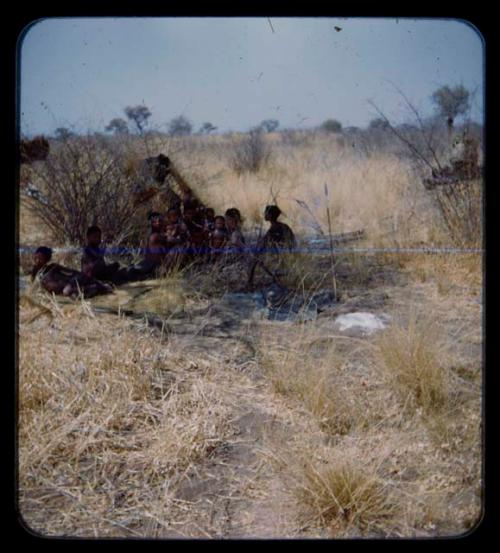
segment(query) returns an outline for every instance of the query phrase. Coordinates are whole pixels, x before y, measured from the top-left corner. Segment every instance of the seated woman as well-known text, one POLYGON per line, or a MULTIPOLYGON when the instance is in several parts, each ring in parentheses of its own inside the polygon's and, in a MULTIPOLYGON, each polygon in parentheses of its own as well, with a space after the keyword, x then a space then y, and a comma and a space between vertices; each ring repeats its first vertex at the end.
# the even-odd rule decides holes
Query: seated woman
POLYGON ((120 267, 118 262, 107 264, 104 259, 104 251, 100 248, 102 237, 101 229, 95 225, 88 228, 86 235, 87 237, 87 243, 83 251, 81 262, 81 269, 83 273, 90 277, 105 281, 116 282, 120 280, 119 275, 119 271, 120 267))
POLYGON ((281 211, 277 205, 268 205, 265 209, 264 216, 265 220, 270 223, 270 227, 266 233, 259 242, 258 249, 268 251, 279 251, 284 249, 293 250, 297 245, 295 236, 291 228, 286 224, 278 221, 281 211))
POLYGON ((225 216, 226 226, 228 233, 227 249, 229 253, 242 253, 245 249, 245 239, 240 229, 240 226, 242 222, 241 214, 237 208, 231 208, 226 211, 225 216))
POLYGON ((97 295, 110 293, 113 291, 112 287, 80 272, 54 263, 50 263, 52 256, 52 249, 42 246, 35 251, 34 258, 34 264, 31 273, 31 277, 33 281, 37 279, 45 290, 53 294, 68 296, 74 298, 82 294, 84 298, 90 298, 97 295))

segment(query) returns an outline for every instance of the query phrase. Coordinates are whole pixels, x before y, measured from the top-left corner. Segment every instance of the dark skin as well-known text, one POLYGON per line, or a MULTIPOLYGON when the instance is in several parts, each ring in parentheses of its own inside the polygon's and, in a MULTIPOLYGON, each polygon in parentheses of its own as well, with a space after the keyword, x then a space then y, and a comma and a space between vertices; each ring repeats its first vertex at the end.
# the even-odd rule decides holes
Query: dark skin
POLYGON ((200 219, 197 209, 193 208, 189 208, 184 210, 184 219, 189 232, 190 237, 190 241, 192 245, 197 246, 202 245, 206 238, 206 234, 204 230, 203 225, 200 219))
POLYGON ((49 263, 50 257, 39 252, 34 254, 34 264, 31 274, 33 279, 44 269, 44 273, 41 277, 40 282, 43 288, 50 293, 67 296, 75 297, 79 294, 81 290, 86 298, 92 297, 99 294, 112 291, 110 287, 75 270, 63 267, 54 263, 49 263))
POLYGON ((50 257, 48 257, 42 253, 40 252, 36 252, 33 259, 34 263, 31 272, 32 281, 33 280, 40 270, 46 265, 47 265, 50 260, 50 257))
POLYGON ((292 247, 295 245, 295 238, 290 228, 286 225, 278 221, 279 214, 268 211, 266 211, 264 215, 264 220, 270 223, 270 227, 261 242, 260 246, 263 247, 271 245, 274 241, 272 239, 273 235, 278 236, 282 236, 284 240, 283 244, 279 243, 281 245, 292 247))
POLYGON ((145 257, 148 260, 158 264, 161 264, 164 258, 165 254, 166 238, 163 232, 153 232, 150 236, 148 242, 148 251, 145 257))
POLYGON ((102 240, 102 234, 100 230, 96 230, 87 236, 87 247, 88 247, 95 251, 90 258, 85 259, 82 263, 82 272, 90 277, 101 278, 104 280, 112 279, 113 275, 120 268, 118 263, 107 264, 99 252, 99 248, 102 240), (97 259, 92 260, 92 256, 98 256, 100 257, 97 259))
POLYGON ((151 233, 160 233, 164 231, 164 221, 162 217, 156 216, 158 217, 152 217, 150 224, 151 224, 151 233))
POLYGON ((181 244, 185 239, 184 234, 185 236, 186 230, 185 225, 180 221, 179 217, 179 213, 175 210, 170 210, 167 214, 167 221, 166 228, 165 232, 167 241, 170 246, 181 244))
MULTIPOLYGON (((149 261, 159 265, 165 262, 166 256, 168 249, 173 244, 169 244, 166 225, 163 217, 153 217, 151 220, 151 233, 148 242, 148 251, 145 257, 149 261)), ((173 218, 173 212, 171 210, 169 214, 171 221, 173 218)))

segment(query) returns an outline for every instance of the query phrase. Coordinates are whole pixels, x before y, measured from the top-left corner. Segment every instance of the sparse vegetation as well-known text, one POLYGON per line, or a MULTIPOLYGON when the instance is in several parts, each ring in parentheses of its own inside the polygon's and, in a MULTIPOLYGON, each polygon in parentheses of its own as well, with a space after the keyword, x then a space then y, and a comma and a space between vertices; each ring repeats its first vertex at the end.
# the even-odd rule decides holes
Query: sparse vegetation
POLYGON ((270 147, 266 142, 260 129, 253 129, 245 136, 241 137, 238 141, 233 144, 233 150, 231 156, 231 165, 236 174, 249 173, 257 173, 269 161, 270 155, 270 147))
POLYGON ((44 164, 31 170, 36 180, 36 185, 31 194, 23 193, 23 199, 30 211, 49 230, 51 240, 59 244, 78 245, 83 243, 87 226, 99 222, 108 241, 118 244, 133 232, 135 207, 132 198, 135 182, 134 178, 124 172, 124 154, 106 139, 100 139, 90 136, 61 138, 57 149, 54 148, 44 164))
MULTIPOLYGON (((138 234, 141 225, 126 212, 137 159, 161 153, 171 156, 185 179, 218 214, 236 205, 243 213, 245 235, 264 230, 263 206, 276 201, 299 238, 301 251, 266 260, 299 300, 307 302, 317 290, 331 287, 329 252, 311 253, 305 236, 328 239, 327 201, 333 233, 365 230, 359 242, 336 245, 335 264, 341 301, 307 322, 289 323, 239 317, 239 312, 224 312, 218 302, 225 291, 241 292, 249 267, 246 259, 225 268, 219 265, 172 271, 154 284, 147 282, 121 287, 112 296, 69 304, 31 288, 21 293, 19 334, 19 509, 27 525, 43 535, 101 537, 430 537, 462 534, 477 522, 481 513, 482 254, 425 253, 419 249, 450 246, 452 234, 403 145, 386 129, 387 142, 367 151, 349 145, 375 129, 352 132, 343 148, 334 133, 295 131, 233 135, 150 136, 116 135, 98 138, 72 137, 52 148, 47 160, 29 168, 30 182, 61 209, 60 229, 24 198, 20 209, 20 242, 23 247, 48 243, 78 245, 82 236, 65 224, 84 230, 89 223, 131 225, 138 234), (338 315, 360 310, 389 316, 387 329, 367 336, 342 334, 331 324, 338 315), (86 216, 77 203, 68 218, 63 203, 82 187, 81 199, 101 177, 103 195, 86 216), (136 311, 137 319, 92 310, 97 306, 136 311), (130 159, 129 177, 114 161, 130 159), (162 324, 148 324, 144 313, 154 313, 162 324), (109 193, 116 190, 116 207, 109 193), (409 307, 419 305, 418 317, 409 307)), ((479 244, 481 194, 472 208, 466 198, 461 216, 476 234, 459 244, 479 244)), ((262 270, 256 276, 257 290, 271 280, 262 270)), ((21 255, 23 270, 29 267, 29 254, 21 255)), ((75 254, 67 254, 66 263, 77 264, 75 254)), ((463 227, 456 226, 456 237, 466 237, 463 227)))

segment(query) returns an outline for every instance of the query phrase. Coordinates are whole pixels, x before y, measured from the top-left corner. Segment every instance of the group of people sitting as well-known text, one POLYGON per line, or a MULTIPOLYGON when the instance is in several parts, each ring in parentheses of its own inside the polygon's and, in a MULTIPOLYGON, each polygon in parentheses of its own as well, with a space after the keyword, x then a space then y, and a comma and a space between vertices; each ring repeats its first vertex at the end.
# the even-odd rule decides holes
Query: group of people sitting
POLYGON ((288 225, 277 220, 282 211, 275 205, 266 206, 264 217, 270 224, 269 229, 253 248, 247 245, 241 230, 242 216, 237 208, 229 208, 224 215, 215 215, 214 209, 203 206, 196 198, 183 201, 182 207, 171 207, 164 215, 155 211, 149 214, 150 231, 143 259, 139 263, 124 267, 117 262, 107 263, 104 257, 105 251, 101 248, 102 230, 96 226, 89 227, 86 234, 86 244, 83 249, 80 271, 52 263, 52 250, 44 246, 38 248, 34 255, 34 263, 31 273, 32 280, 38 279, 42 287, 49 292, 75 298, 81 294, 86 298, 112 292, 114 285, 156 277, 176 265, 180 266, 193 259, 211 262, 221 259, 229 259, 247 252, 255 254, 267 251, 292 250, 296 245, 294 233, 288 225))

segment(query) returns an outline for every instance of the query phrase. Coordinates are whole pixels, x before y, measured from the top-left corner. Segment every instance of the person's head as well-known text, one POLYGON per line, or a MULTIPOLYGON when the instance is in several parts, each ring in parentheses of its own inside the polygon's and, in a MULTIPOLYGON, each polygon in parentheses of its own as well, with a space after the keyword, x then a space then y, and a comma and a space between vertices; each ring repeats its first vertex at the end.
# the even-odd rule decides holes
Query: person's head
POLYGON ((148 216, 148 219, 150 223, 151 229, 154 232, 159 232, 162 230, 163 224, 163 216, 158 212, 150 212, 148 216))
POLYGON ((281 212, 280 208, 276 205, 268 205, 265 209, 264 216, 265 220, 271 222, 275 222, 278 218, 280 216, 281 212))
POLYGON ((214 218, 214 225, 216 230, 225 230, 226 228, 226 222, 224 216, 219 215, 214 218))
POLYGON ((34 260, 34 272, 37 272, 39 270, 51 260, 52 256, 52 249, 44 246, 40 246, 35 252, 33 262, 34 260))
POLYGON ((241 223, 241 214, 237 208, 231 208, 226 211, 225 216, 226 224, 227 228, 231 231, 236 229, 241 223))
POLYGON ((175 224, 178 222, 179 218, 179 212, 177 208, 173 207, 167 211, 167 224, 175 224))
POLYGON ((100 244, 102 239, 102 235, 101 230, 98 226, 91 226, 87 229, 86 236, 87 240, 87 244, 94 247, 98 247, 100 244))
POLYGON ((185 220, 190 221, 194 220, 197 216, 199 211, 200 206, 198 201, 194 199, 186 202, 184 202, 184 211, 183 215, 185 220))
POLYGON ((215 212, 213 208, 206 207, 204 212, 205 214, 205 218, 208 220, 213 220, 215 217, 215 212))

